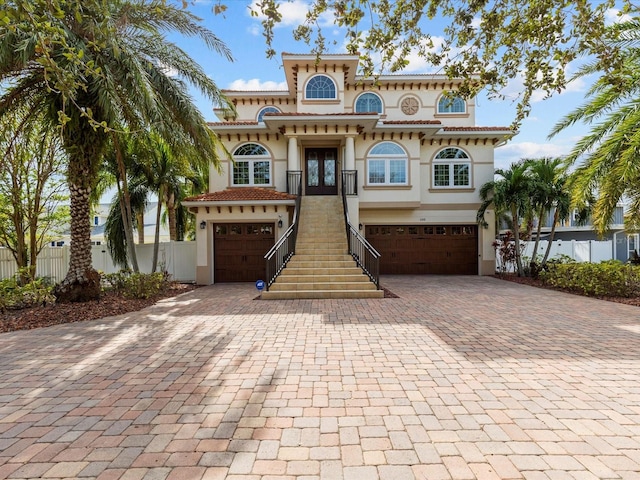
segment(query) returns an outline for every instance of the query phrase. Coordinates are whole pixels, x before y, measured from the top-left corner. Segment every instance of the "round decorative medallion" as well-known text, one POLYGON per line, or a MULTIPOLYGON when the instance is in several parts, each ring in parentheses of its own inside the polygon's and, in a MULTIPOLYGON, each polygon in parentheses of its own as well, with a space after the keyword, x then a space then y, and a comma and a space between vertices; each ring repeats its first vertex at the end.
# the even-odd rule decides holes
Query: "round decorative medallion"
POLYGON ((409 115, 413 115, 417 113, 419 107, 418 100, 413 97, 408 97, 401 101, 401 109, 404 114, 409 115))

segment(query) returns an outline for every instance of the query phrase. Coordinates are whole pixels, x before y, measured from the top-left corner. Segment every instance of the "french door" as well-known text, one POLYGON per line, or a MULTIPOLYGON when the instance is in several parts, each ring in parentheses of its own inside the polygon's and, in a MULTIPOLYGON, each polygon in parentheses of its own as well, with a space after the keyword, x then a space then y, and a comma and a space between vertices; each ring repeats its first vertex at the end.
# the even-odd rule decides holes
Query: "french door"
POLYGON ((313 148, 305 150, 305 191, 306 195, 337 195, 337 149, 333 148, 313 148))

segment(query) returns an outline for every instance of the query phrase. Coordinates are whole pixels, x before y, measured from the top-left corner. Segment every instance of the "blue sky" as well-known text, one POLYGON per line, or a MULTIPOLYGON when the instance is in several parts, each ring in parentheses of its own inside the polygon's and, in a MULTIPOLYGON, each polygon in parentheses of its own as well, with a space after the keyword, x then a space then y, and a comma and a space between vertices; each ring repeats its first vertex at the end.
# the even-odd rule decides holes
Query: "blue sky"
MULTIPOLYGON (((272 59, 266 59, 266 47, 259 18, 251 17, 249 7, 252 2, 245 0, 221 0, 228 8, 223 15, 215 15, 212 10, 214 1, 200 0, 189 6, 190 11, 203 19, 204 24, 218 36, 231 50, 235 61, 229 62, 224 58, 206 49, 200 42, 182 38, 172 39, 196 60, 220 88, 241 90, 274 89, 286 89, 284 74, 281 68, 281 53, 307 53, 309 48, 306 44, 293 40, 291 33, 293 28, 304 21, 308 1, 295 0, 282 9, 283 21, 276 29, 274 47, 278 54, 272 59)), ((507 167, 510 163, 526 157, 559 156, 568 153, 576 141, 587 132, 587 128, 581 125, 568 129, 551 140, 547 139, 550 129, 562 116, 583 102, 588 82, 580 81, 569 85, 566 91, 544 101, 541 95, 535 95, 530 116, 522 123, 519 134, 506 145, 496 150, 495 161, 496 168, 507 167)), ((513 99, 522 86, 516 79, 503 91, 510 100, 490 100, 482 93, 477 99, 476 120, 477 126, 509 126, 515 115, 515 104, 513 99)), ((328 39, 336 43, 330 53, 343 53, 344 33, 327 20, 323 30, 328 39)), ((209 101, 194 94, 197 103, 208 121, 217 121, 209 101)), ((405 73, 432 73, 430 67, 414 57, 405 73)), ((443 24, 435 21, 429 27, 434 36, 442 30, 443 24)), ((615 17, 616 11, 611 11, 611 19, 615 17)))

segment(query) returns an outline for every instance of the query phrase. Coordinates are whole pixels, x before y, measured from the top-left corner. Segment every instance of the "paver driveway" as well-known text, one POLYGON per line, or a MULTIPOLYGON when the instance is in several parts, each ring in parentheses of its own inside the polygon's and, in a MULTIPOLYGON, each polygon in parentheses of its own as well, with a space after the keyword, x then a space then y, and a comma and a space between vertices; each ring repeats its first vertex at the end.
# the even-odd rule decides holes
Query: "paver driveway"
POLYGON ((548 479, 640 478, 640 309, 478 277, 385 277, 382 282, 401 298, 378 300, 333 300, 253 301, 257 291, 249 283, 205 287, 137 313, 101 320, 0 335, 0 478, 251 479, 548 479))

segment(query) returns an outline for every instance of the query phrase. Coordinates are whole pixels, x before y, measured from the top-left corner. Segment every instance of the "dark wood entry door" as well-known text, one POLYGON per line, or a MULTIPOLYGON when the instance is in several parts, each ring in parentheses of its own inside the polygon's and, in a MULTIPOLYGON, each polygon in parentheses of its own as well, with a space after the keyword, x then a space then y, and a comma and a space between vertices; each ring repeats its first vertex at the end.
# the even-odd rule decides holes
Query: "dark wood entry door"
POLYGON ((333 148, 315 148, 305 150, 305 170, 306 174, 305 191, 307 195, 337 195, 337 149, 333 148))
POLYGON ((275 235, 274 223, 226 223, 214 225, 214 281, 219 283, 228 282, 254 282, 260 279, 265 280, 266 268, 264 256, 269 249, 274 245, 275 235))

